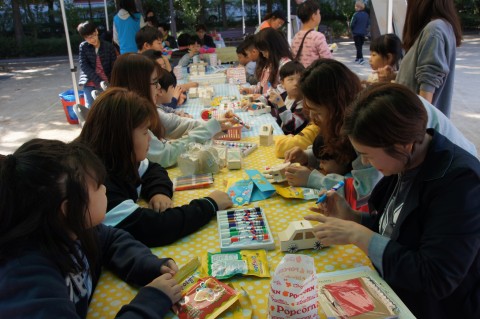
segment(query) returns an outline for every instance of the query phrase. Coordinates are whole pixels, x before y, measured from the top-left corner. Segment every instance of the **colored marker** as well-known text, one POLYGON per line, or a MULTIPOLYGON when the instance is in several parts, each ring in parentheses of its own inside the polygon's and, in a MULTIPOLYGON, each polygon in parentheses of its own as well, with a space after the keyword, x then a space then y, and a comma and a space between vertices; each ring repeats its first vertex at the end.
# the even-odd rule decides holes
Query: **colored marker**
MULTIPOLYGON (((336 191, 342 187, 344 186, 344 181, 340 181, 329 190, 332 191, 336 191)), ((322 203, 326 200, 327 196, 327 193, 325 193, 321 195, 316 202, 316 204, 322 203)))
POLYGON ((225 223, 224 225, 223 222, 220 226, 221 229, 226 229, 234 227, 244 226, 248 225, 255 226, 265 226, 265 224, 263 220, 253 220, 255 221, 241 222, 234 222, 236 221, 225 223))
POLYGON ((224 245, 228 245, 236 243, 241 241, 244 240, 261 241, 268 240, 269 238, 268 234, 264 234, 262 235, 258 235, 260 236, 254 235, 240 236, 228 238, 223 240, 222 241, 224 245))

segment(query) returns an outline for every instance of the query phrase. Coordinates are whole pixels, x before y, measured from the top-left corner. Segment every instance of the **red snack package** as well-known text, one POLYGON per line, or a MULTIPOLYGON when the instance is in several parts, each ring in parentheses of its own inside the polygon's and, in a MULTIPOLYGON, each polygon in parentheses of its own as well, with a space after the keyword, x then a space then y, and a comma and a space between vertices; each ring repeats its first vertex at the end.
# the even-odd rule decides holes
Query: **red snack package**
POLYGON ((236 290, 212 277, 207 277, 198 280, 185 294, 183 298, 179 303, 179 308, 178 315, 180 319, 211 319, 215 318, 232 305, 235 301, 239 299, 239 294, 236 290))

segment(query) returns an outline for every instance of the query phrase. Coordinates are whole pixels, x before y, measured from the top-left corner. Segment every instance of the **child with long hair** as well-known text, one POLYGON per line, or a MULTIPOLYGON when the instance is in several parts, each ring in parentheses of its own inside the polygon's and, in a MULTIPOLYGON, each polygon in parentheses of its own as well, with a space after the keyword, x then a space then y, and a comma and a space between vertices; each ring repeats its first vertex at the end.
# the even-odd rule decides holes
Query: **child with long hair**
POLYGON ((232 206, 232 202, 226 193, 214 190, 209 196, 191 201, 188 205, 172 208, 173 185, 166 170, 158 164, 146 159, 151 137, 149 130, 152 117, 158 117, 151 101, 125 89, 112 87, 106 91, 96 99, 79 136, 78 141, 85 143, 97 154, 104 164, 107 172, 106 184, 107 188, 108 209, 104 224, 127 230, 136 238, 148 246, 159 246, 169 244, 195 231, 209 222, 217 211, 232 206), (137 205, 138 198, 143 198, 148 204, 148 209, 137 205))
POLYGON ((118 276, 130 284, 141 287, 136 297, 119 311, 123 316, 130 317, 157 318, 166 314, 174 303, 181 299, 181 288, 172 276, 179 269, 174 261, 168 258, 158 258, 146 247, 125 231, 103 225, 107 203, 104 184, 105 170, 101 162, 89 148, 82 144, 39 139, 34 139, 24 144, 11 155, 0 157, 0 317, 5 318, 83 318, 87 316, 88 306, 103 267, 108 268, 118 276))
POLYGON ((385 175, 374 188, 369 201, 370 214, 361 213, 350 208, 336 192, 327 192, 327 202, 312 210, 323 213, 304 217, 319 222, 313 229, 316 237, 324 245, 341 245, 354 244, 367 254, 375 268, 417 318, 480 318, 480 289, 480 217, 480 164, 477 158, 465 151, 435 129, 428 129, 428 115, 416 94, 402 84, 380 83, 372 86, 361 93, 351 106, 344 120, 343 130, 365 163, 369 163, 385 175))
POLYGON ((367 78, 367 83, 382 82, 389 82, 390 80, 394 80, 396 72, 400 66, 400 61, 403 57, 402 44, 400 39, 394 34, 384 34, 372 40, 370 44, 370 56, 369 63, 373 71, 373 73, 367 78), (389 77, 389 73, 394 76, 389 77))
MULTIPOLYGON (((253 93, 267 95, 270 87, 276 88, 280 83, 280 78, 279 71, 285 64, 293 59, 288 42, 282 33, 272 28, 267 28, 262 30, 254 36, 254 41, 256 49, 260 52, 256 67, 255 75, 259 81, 256 86, 249 88, 242 88, 241 92, 246 94, 249 93, 253 93)), ((283 93, 283 90, 280 86, 279 90, 283 93)))
MULTIPOLYGON (((217 133, 226 128, 226 124, 213 119, 197 127, 191 128, 188 124, 184 133, 189 133, 185 135, 176 130, 181 137, 177 139, 168 141, 164 140, 165 135, 173 134, 170 131, 166 132, 164 125, 171 128, 170 122, 167 124, 163 111, 158 111, 158 115, 150 120, 150 131, 153 132, 148 155, 149 160, 158 163, 164 167, 169 167, 176 164, 178 156, 185 152, 187 145, 192 142, 203 143, 209 140, 217 133)), ((149 106, 157 113, 155 105, 162 88, 159 82, 162 72, 160 66, 148 58, 139 54, 127 54, 119 57, 114 66, 111 79, 111 87, 122 87, 134 92, 150 101, 149 106)), ((177 115, 172 116, 176 119, 177 115)))

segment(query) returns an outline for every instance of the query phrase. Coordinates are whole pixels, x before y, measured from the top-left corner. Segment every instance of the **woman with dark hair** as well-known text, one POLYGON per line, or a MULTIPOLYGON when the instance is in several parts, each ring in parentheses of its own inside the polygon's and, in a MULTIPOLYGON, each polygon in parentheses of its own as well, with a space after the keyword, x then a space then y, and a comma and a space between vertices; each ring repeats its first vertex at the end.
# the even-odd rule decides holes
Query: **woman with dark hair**
POLYGON ((192 233, 209 222, 217 211, 230 207, 232 203, 227 194, 221 191, 214 191, 207 197, 191 201, 188 205, 172 207, 173 185, 165 169, 158 164, 150 161, 146 158, 149 150, 150 139, 149 128, 152 117, 158 117, 155 111, 152 112, 151 101, 123 88, 114 87, 107 90, 96 99, 77 141, 88 145, 104 163, 107 173, 106 183, 108 204, 104 224, 128 231, 138 240, 150 247, 166 245, 192 233), (138 198, 142 198, 148 203, 148 207, 142 207, 137 204, 138 198))
POLYGON ((461 45, 462 36, 459 18, 455 9, 454 1, 448 0, 433 0, 413 1, 409 0, 403 33, 403 45, 406 52, 395 81, 405 85, 437 107, 449 118, 450 114, 453 91, 456 54, 456 47, 461 45))
POLYGON ((0 318, 86 318, 89 304, 103 268, 107 268, 131 285, 140 286, 137 296, 129 304, 122 307, 120 317, 158 318, 164 316, 181 297, 181 288, 172 276, 179 269, 171 258, 157 258, 146 246, 135 240, 125 231, 102 225, 107 205, 104 182, 105 170, 100 160, 87 146, 76 142, 68 144, 53 140, 34 139, 24 144, 10 156, 0 156, 0 318))
MULTIPOLYGON (((350 173, 353 177, 357 200, 365 201, 376 183, 381 177, 378 171, 370 166, 363 165, 354 150, 348 138, 341 133, 345 112, 362 88, 359 78, 341 62, 329 59, 319 59, 305 70, 299 84, 304 97, 304 110, 310 113, 310 119, 319 127, 323 142, 323 146, 315 155, 311 149, 304 151, 297 147, 285 152, 285 162, 298 162, 304 166, 286 168, 286 177, 291 186, 304 186, 319 189, 329 189, 339 181, 344 180, 345 176, 337 174, 323 174, 318 170, 319 166, 318 160, 326 156, 333 157, 342 167, 351 165, 352 169, 350 173)), ((343 195, 344 189, 339 190, 343 195)))
POLYGON ((276 30, 280 29, 287 21, 287 18, 284 12, 280 10, 276 10, 276 11, 269 13, 265 15, 262 21, 262 24, 256 29, 255 34, 267 28, 272 28, 276 30))
POLYGON ((167 88, 162 87, 160 83, 165 73, 159 64, 144 56, 139 54, 127 54, 119 57, 116 62, 113 68, 111 80, 111 87, 122 87, 135 92, 150 101, 150 105, 157 116, 151 119, 150 124, 150 131, 153 133, 148 154, 147 156, 149 160, 159 164, 164 167, 169 167, 176 164, 179 155, 185 152, 186 148, 189 143, 204 143, 209 140, 211 140, 214 135, 227 128, 227 123, 212 119, 208 122, 197 125, 197 121, 179 117, 178 115, 170 113, 166 113, 156 108, 157 101, 167 88), (172 138, 175 137, 178 139, 166 141, 165 136, 172 138))
MULTIPOLYGON (((283 65, 292 60, 293 58, 289 45, 284 35, 280 32, 272 28, 267 28, 254 35, 254 44, 256 48, 260 53, 255 70, 255 74, 259 81, 255 87, 251 88, 243 88, 241 93, 259 93, 265 95, 270 87, 276 88, 280 83, 280 79, 279 72, 283 65)), ((280 85, 279 89, 280 93, 284 92, 280 85)))
POLYGON ((135 34, 146 24, 142 16, 137 10, 134 0, 118 0, 118 11, 113 20, 113 36, 114 42, 118 44, 120 48, 120 53, 122 54, 130 52, 137 52, 137 46, 135 40, 135 34))
POLYGON ((428 115, 417 96, 403 85, 386 83, 374 85, 360 94, 345 118, 343 130, 365 164, 371 164, 385 175, 372 192, 369 202, 370 214, 353 211, 336 192, 328 192, 326 202, 313 210, 324 214, 305 216, 306 219, 322 222, 313 228, 315 235, 324 245, 337 245, 354 244, 368 254, 374 266, 417 318, 480 318, 480 252, 480 163, 477 159, 434 129, 426 129, 428 115))

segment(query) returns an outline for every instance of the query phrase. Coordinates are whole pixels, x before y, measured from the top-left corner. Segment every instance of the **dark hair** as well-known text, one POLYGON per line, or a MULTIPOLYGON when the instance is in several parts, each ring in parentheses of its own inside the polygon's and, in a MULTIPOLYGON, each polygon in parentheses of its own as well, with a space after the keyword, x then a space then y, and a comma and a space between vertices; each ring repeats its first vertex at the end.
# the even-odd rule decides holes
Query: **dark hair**
POLYGON ((242 54, 246 56, 247 56, 247 54, 246 50, 250 47, 255 45, 254 38, 254 36, 252 35, 248 35, 237 48, 236 51, 237 54, 242 54))
POLYGON ((298 18, 304 23, 308 22, 314 13, 315 14, 319 9, 320 11, 320 7, 318 3, 312 0, 306 0, 306 1, 302 3, 298 6, 297 13, 298 18))
POLYGON ((281 69, 279 73, 281 81, 282 80, 289 76, 297 74, 301 74, 304 72, 305 68, 301 62, 297 61, 290 61, 285 64, 281 69))
POLYGON ((312 145, 312 150, 313 154, 318 160, 322 161, 334 160, 338 164, 345 165, 345 169, 349 172, 353 169, 352 164, 353 161, 357 156, 356 152, 351 148, 349 156, 343 156, 338 153, 334 153, 330 154, 325 151, 325 145, 323 137, 321 134, 316 136, 312 145))
POLYGON ((456 39, 456 45, 457 47, 461 45, 462 35, 460 20, 455 8, 454 1, 450 0, 429 0, 415 1, 409 0, 408 2, 404 28, 403 31, 403 46, 406 52, 411 48, 423 29, 431 20, 438 19, 444 20, 452 26, 456 39))
POLYGON ((144 26, 136 33, 135 38, 136 43, 138 50, 142 49, 144 44, 146 43, 151 45, 155 40, 162 40, 162 37, 160 31, 156 28, 148 26, 144 26))
POLYGON ((93 22, 89 21, 86 21, 81 23, 77 26, 77 30, 80 35, 80 36, 85 37, 90 35, 94 33, 97 29, 97 27, 93 22))
POLYGON ((264 68, 270 68, 270 72, 269 81, 273 87, 276 87, 277 77, 280 64, 280 59, 285 57, 294 60, 288 43, 283 33, 272 28, 266 28, 255 34, 254 39, 255 47, 260 51, 268 51, 269 55, 268 60, 260 54, 255 73, 258 79, 260 79, 264 68))
POLYGON ((362 88, 361 83, 357 75, 342 63, 332 59, 328 59, 320 58, 312 63, 304 72, 300 80, 299 86, 304 97, 304 107, 310 108, 314 108, 319 106, 327 109, 330 116, 328 120, 322 122, 321 133, 325 142, 325 146, 324 151, 329 154, 339 154, 339 161, 346 163, 350 159, 353 149, 347 137, 341 134, 341 129, 343 124, 345 112, 362 88), (305 100, 309 100, 317 105, 307 105, 305 100))
POLYGON ((177 42, 180 47, 184 47, 189 45, 190 40, 189 40, 191 36, 187 33, 182 33, 184 34, 179 35, 177 39, 177 42))
POLYGON ((90 149, 80 143, 66 143, 55 140, 34 139, 21 145, 12 155, 0 156, 0 263, 21 254, 28 249, 37 248, 59 267, 62 274, 76 273, 88 267, 83 258, 84 253, 90 265, 90 270, 94 268, 97 261, 98 244, 95 232, 91 227, 88 210, 89 203, 88 176, 99 185, 104 184, 105 170, 101 162, 90 149))
POLYGON ((284 21, 285 22, 287 22, 287 19, 283 11, 279 10, 276 10, 276 11, 269 13, 266 14, 262 20, 263 21, 265 21, 271 19, 280 19, 284 21))
POLYGON ((391 83, 379 83, 371 86, 359 94, 357 98, 352 104, 345 117, 343 129, 343 133, 347 135, 357 142, 366 146, 378 148, 383 148, 385 152, 395 158, 406 158, 407 166, 410 160, 410 154, 405 154, 398 151, 394 146, 395 144, 406 145, 410 143, 422 143, 425 135, 428 118, 427 112, 421 101, 415 93, 403 85, 391 83))
POLYGON ((200 38, 196 35, 191 35, 188 39, 188 45, 201 44, 201 42, 200 38))
POLYGON ((132 18, 132 19, 137 20, 137 19, 134 14, 139 12, 138 11, 134 0, 118 0, 118 11, 120 11, 122 9, 126 10, 132 18))
POLYGON ((85 143, 94 151, 104 164, 108 174, 128 181, 137 183, 141 180, 138 174, 138 164, 134 150, 133 137, 134 130, 154 117, 158 117, 156 110, 151 107, 151 102, 135 93, 124 88, 118 88, 111 87, 95 99, 78 139, 81 142, 85 143))
POLYGON ((202 30, 206 32, 207 30, 206 26, 203 24, 199 24, 195 26, 195 31, 199 31, 202 30))
MULTIPOLYGON (((151 93, 151 87, 150 78, 155 71, 161 68, 159 65, 143 55, 134 53, 127 53, 118 57, 113 66, 110 85, 112 87, 122 87, 134 92, 150 101, 151 108, 156 112, 155 101, 152 100, 151 93)), ((155 113, 155 116, 150 121, 150 129, 157 138, 161 139, 164 134, 164 129, 159 119, 158 114, 155 113)))
MULTIPOLYGON (((158 82, 163 89, 167 91, 170 86, 176 86, 176 80, 174 76, 169 72, 166 70, 162 68, 158 69, 157 68, 158 78, 158 82)), ((143 52, 141 53, 145 56, 156 62, 157 59, 162 58, 163 55, 162 52, 151 49, 150 49, 143 52)))
POLYGON ((398 69, 399 65, 399 61, 403 58, 402 43, 398 36, 394 34, 384 34, 372 40, 370 46, 370 51, 376 52, 384 58, 387 58, 390 53, 393 57, 393 61, 394 65, 398 69))
POLYGON ((168 33, 169 30, 170 32, 170 25, 166 23, 159 23, 158 25, 159 29, 160 27, 168 33))

